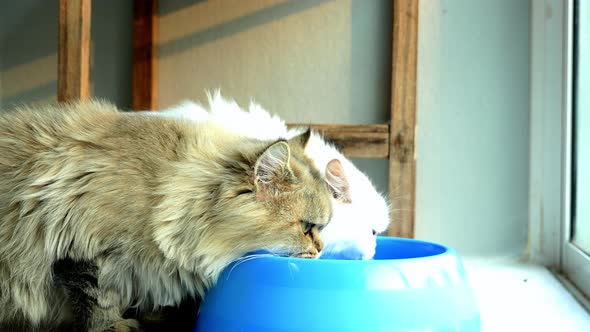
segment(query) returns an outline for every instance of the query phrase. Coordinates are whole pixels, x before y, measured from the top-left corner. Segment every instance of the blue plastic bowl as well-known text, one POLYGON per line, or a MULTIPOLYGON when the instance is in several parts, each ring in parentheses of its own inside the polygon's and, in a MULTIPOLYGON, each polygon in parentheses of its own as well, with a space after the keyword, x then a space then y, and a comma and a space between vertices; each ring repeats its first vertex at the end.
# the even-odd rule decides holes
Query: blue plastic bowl
POLYGON ((480 320, 478 307, 461 261, 453 249, 434 243, 400 238, 378 237, 375 259, 363 261, 333 260, 317 260, 281 257, 263 257, 228 266, 221 276, 216 286, 210 290, 202 301, 198 316, 196 330, 201 332, 222 331, 391 331, 480 331, 480 320))

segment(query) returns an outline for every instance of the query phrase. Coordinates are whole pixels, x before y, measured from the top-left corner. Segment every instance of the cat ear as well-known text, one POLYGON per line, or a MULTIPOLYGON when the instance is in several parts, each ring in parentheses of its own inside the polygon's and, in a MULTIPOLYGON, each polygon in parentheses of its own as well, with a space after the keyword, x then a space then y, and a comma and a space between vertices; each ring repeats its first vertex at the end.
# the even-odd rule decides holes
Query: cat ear
POLYGON ((334 198, 343 203, 351 203, 350 191, 349 190, 349 184, 344 172, 341 162, 337 159, 333 159, 327 164, 325 174, 327 186, 334 198))
POLYGON ((292 142, 300 146, 304 149, 305 149, 310 139, 311 135, 311 129, 309 128, 302 133, 290 139, 290 142, 292 142))
POLYGON ((290 182, 292 176, 292 172, 289 165, 290 157, 290 149, 288 144, 284 141, 278 141, 270 146, 260 155, 255 164, 254 170, 255 180, 255 184, 257 192, 257 197, 264 198, 270 195, 275 195, 281 191, 285 190, 290 182))

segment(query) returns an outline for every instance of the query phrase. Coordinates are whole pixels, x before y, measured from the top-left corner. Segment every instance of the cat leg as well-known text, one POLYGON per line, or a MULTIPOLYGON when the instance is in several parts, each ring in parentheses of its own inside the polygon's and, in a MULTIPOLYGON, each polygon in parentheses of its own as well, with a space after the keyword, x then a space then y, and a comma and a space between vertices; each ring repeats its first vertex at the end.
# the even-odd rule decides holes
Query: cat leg
POLYGON ((69 259, 64 259, 54 263, 54 279, 57 285, 65 290, 70 301, 74 317, 76 330, 82 331, 99 332, 129 332, 140 331, 139 324, 135 319, 123 319, 121 315, 123 310, 120 304, 120 296, 112 290, 107 290, 99 288, 98 283, 98 268, 95 263, 87 261, 76 261, 69 259))
POLYGON ((155 332, 172 331, 192 331, 196 325, 197 312, 199 312, 200 300, 198 299, 189 298, 184 299, 178 306, 167 306, 159 308, 157 311, 149 312, 129 312, 128 316, 137 318, 140 322, 142 327, 147 331, 155 332))
POLYGON ((120 295, 115 292, 116 291, 96 288, 96 299, 97 299, 95 307, 93 308, 88 331, 95 332, 138 332, 143 330, 140 327, 139 322, 135 319, 125 319, 121 317, 124 311, 120 304, 121 302, 120 295))

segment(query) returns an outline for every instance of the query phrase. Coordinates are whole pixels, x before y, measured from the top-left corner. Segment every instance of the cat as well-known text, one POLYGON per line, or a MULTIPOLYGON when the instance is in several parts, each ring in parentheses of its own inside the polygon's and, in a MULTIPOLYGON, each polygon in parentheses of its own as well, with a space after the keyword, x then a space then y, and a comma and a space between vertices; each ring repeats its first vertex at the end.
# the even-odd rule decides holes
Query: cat
MULTIPOLYGON (((306 153, 319 169, 326 169, 327 178, 332 183, 340 179, 340 188, 335 192, 341 194, 332 200, 334 212, 330 223, 322 232, 324 247, 320 258, 347 259, 370 259, 375 255, 376 236, 386 230, 390 222, 389 206, 384 197, 377 190, 366 175, 332 145, 328 143, 317 133, 312 133, 306 153), (336 164, 334 160, 341 161, 336 164)), ((276 115, 272 115, 258 104, 251 100, 248 111, 242 109, 235 101, 222 96, 220 90, 216 90, 213 94, 207 93, 209 107, 207 108, 191 100, 185 100, 176 105, 156 112, 146 111, 137 113, 162 117, 183 119, 198 122, 211 121, 249 137, 268 140, 293 137, 302 133, 302 128, 288 129, 284 121, 276 115)))
POLYGON ((0 275, 0 329, 21 328, 27 331, 71 328, 76 331, 134 331, 140 328, 136 320, 122 318, 122 313, 130 307, 148 311, 163 306, 175 306, 184 299, 201 295, 216 282, 222 270, 233 261, 254 250, 266 250, 273 254, 317 259, 323 247, 320 231, 328 224, 332 210, 331 198, 338 183, 326 185, 324 177, 304 152, 310 141, 310 131, 288 139, 259 140, 238 135, 211 122, 193 123, 172 119, 128 114, 105 102, 91 101, 82 103, 23 106, 0 114, 0 275))

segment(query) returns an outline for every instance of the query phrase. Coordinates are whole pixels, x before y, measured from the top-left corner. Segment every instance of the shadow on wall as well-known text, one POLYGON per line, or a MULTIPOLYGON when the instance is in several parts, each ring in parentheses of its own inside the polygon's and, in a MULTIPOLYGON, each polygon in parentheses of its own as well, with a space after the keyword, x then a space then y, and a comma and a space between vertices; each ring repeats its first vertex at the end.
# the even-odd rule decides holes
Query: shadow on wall
MULTIPOLYGON (((351 0, 351 22, 350 27, 351 41, 350 50, 351 54, 350 61, 350 71, 352 79, 350 83, 350 90, 349 94, 350 106, 349 112, 360 113, 377 113, 373 120, 376 123, 385 123, 390 121, 392 66, 392 43, 393 1, 377 1, 351 0)), ((350 117, 356 122, 361 123, 368 121, 361 116, 352 113, 350 117)), ((387 177, 374 180, 387 182, 387 177)), ((386 174, 387 167, 384 167, 381 173, 386 174)))
MULTIPOLYGON (((16 104, 35 101, 51 101, 56 99, 57 89, 57 64, 59 0, 21 0, 23 1, 0 1, 0 48, 2 52, 0 62, 0 98, 3 106, 9 107, 16 104)), ((129 108, 131 104, 132 36, 132 24, 133 20, 132 1, 104 0, 96 3, 92 8, 91 81, 92 96, 106 98, 124 108, 129 108)))
MULTIPOLYGON (((55 100, 57 86, 57 76, 58 0, 25 0, 16 2, 0 2, 0 48, 2 52, 0 63, 0 99, 5 106, 21 102, 55 100)), ((349 72, 353 78, 348 85, 347 107, 336 110, 349 122, 359 123, 386 122, 388 118, 390 84, 391 14, 391 1, 370 1, 353 0, 341 6, 351 6, 349 31, 342 31, 350 41, 348 68, 342 68, 342 72, 349 72), (365 112, 375 114, 367 118, 365 112)), ((171 0, 160 3, 160 19, 177 20, 185 11, 190 17, 181 21, 177 30, 167 37, 164 30, 159 47, 159 57, 163 58, 273 22, 296 15, 335 0, 278 0, 271 4, 244 3, 237 9, 216 13, 212 19, 194 19, 201 7, 210 6, 207 1, 185 0, 171 0)), ((125 109, 131 105, 132 34, 132 2, 112 0, 92 6, 92 88, 94 96, 109 98, 125 109)), ((287 40, 272 46, 278 47, 287 40)), ((272 86, 278 82, 269 82, 272 86)), ((206 76, 199 79, 208 80, 206 76)))
MULTIPOLYGON (((3 51, 0 67, 0 76, 1 83, 0 98, 5 106, 24 102, 54 100, 56 96, 57 84, 57 49, 59 4, 58 0, 25 0, 17 2, 1 2, 0 12, 3 13, 0 25, 0 47, 3 51)), ((125 108, 130 107, 131 100, 132 38, 132 2, 112 0, 110 5, 101 1, 100 5, 94 5, 92 9, 92 84, 93 96, 106 97, 125 108), (101 68, 99 73, 94 68, 101 68)), ((333 0, 284 0, 249 14, 192 33, 184 34, 178 38, 162 43, 158 49, 160 57, 164 57, 274 21, 333 0)), ((200 4, 207 1, 182 0, 163 2, 160 6, 162 16, 184 10, 190 7, 197 9, 200 4)), ((191 27, 182 26, 185 31, 191 27)))
MULTIPOLYGON (((180 36, 176 39, 165 41, 158 46, 158 57, 165 57, 185 51, 235 34, 240 33, 303 11, 333 0, 289 0, 270 6, 261 8, 255 11, 239 17, 214 25, 180 36)), ((160 15, 164 15, 173 12, 174 7, 177 11, 182 8, 191 7, 198 9, 199 3, 193 4, 195 1, 183 0, 178 1, 171 1, 170 4, 166 3, 165 6, 161 6, 160 15)), ((184 25, 182 29, 195 29, 184 25)))
POLYGON ((33 100, 51 100, 55 99, 57 87, 57 25, 59 4, 57 0, 44 1, 34 0, 27 0, 23 1, 5 1, 0 3, 0 12, 2 16, 0 27, 0 48, 2 52, 2 58, 0 64, 0 74, 1 84, 0 97, 3 105, 7 106, 33 100))
POLYGON ((181 99, 191 98, 200 99, 202 90, 220 88, 240 102, 247 102, 249 98, 255 98, 271 111, 287 109, 291 111, 281 115, 290 121, 301 122, 383 123, 389 121, 391 67, 392 1, 375 1, 353 0, 344 1, 324 0, 287 0, 262 3, 244 2, 237 6, 229 1, 208 2, 204 1, 172 0, 160 3, 159 43, 158 47, 161 107, 169 106, 181 99), (335 113, 333 117, 314 114, 315 118, 307 119, 312 113, 335 113), (292 111, 305 113, 307 109, 317 109, 295 117, 292 111), (318 93, 332 89, 332 93, 318 93))
MULTIPOLYGON (((383 2, 376 1, 352 0, 350 3, 352 12, 350 25, 351 43, 350 72, 352 78, 348 97, 350 101, 350 110, 337 110, 341 112, 360 112, 364 109, 379 110, 378 122, 387 122, 389 118, 389 111, 391 84, 391 26, 393 9, 391 1, 383 2), (367 92, 368 87, 376 87, 367 92), (372 98, 366 97, 373 94, 372 98)), ((196 48, 204 45, 299 13, 333 0, 290 0, 243 13, 239 16, 229 17, 208 25, 200 20, 189 21, 181 19, 181 31, 174 31, 167 34, 165 30, 158 46, 158 58, 164 58, 196 48)), ((178 11, 190 11, 195 14, 201 7, 206 5, 204 1, 179 0, 161 3, 159 14, 163 17, 178 18, 178 11)), ((359 117, 358 122, 367 122, 359 117)), ((348 114, 354 118, 355 114, 348 114)))

